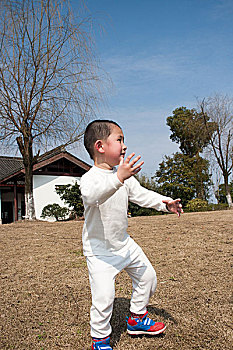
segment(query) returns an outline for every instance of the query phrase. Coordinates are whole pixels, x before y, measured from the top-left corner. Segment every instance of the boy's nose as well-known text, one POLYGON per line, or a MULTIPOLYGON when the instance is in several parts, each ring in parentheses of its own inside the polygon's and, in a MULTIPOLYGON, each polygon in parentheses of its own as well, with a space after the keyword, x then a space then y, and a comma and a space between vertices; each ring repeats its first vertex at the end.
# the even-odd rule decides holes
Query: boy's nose
POLYGON ((122 147, 125 152, 127 148, 127 147, 124 143, 123 146, 124 147, 122 147))

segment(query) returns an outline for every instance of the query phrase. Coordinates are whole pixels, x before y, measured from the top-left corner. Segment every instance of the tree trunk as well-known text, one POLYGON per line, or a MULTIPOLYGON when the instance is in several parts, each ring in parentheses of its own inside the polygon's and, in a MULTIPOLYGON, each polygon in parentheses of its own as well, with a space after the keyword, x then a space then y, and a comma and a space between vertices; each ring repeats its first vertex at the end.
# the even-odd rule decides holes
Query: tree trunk
POLYGON ((32 142, 30 138, 25 136, 23 140, 21 136, 17 138, 17 142, 21 153, 23 158, 23 162, 25 170, 25 219, 30 220, 35 220, 35 209, 34 205, 33 188, 33 169, 34 161, 32 147, 32 142))
POLYGON ((231 195, 229 186, 228 181, 228 174, 225 174, 224 179, 224 183, 225 187, 226 197, 229 208, 233 208, 232 198, 231 195))
POLYGON ((35 220, 35 209, 34 205, 33 188, 33 178, 32 169, 33 165, 32 164, 30 165, 25 166, 25 219, 31 220, 35 220))
POLYGON ((195 159, 193 165, 193 172, 195 173, 196 183, 196 190, 197 198, 202 200, 206 200, 205 186, 204 183, 203 176, 204 176, 202 172, 203 166, 202 159, 199 154, 200 153, 197 153, 194 159, 195 159))
POLYGON ((231 195, 229 191, 227 194, 226 192, 226 197, 228 205, 230 208, 233 208, 233 205, 231 195))

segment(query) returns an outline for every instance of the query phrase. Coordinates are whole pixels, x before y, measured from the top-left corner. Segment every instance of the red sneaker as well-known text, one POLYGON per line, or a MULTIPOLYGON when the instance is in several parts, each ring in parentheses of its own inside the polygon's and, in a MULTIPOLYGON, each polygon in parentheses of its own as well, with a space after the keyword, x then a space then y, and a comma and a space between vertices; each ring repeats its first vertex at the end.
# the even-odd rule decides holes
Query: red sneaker
POLYGON ((149 312, 146 312, 143 316, 142 318, 138 317, 132 317, 127 318, 127 332, 131 335, 149 334, 150 335, 157 335, 164 332, 166 328, 166 326, 161 322, 155 322, 147 316, 149 312))
POLYGON ((110 337, 108 337, 106 338, 93 341, 92 345, 91 350, 112 350, 112 347, 110 345, 110 337))

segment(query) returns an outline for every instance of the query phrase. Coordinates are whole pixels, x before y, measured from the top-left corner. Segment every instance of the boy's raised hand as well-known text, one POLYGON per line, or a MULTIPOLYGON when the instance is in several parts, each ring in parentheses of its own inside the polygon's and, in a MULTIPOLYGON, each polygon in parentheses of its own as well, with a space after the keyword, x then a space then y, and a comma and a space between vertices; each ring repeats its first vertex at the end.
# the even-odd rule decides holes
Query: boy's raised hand
POLYGON ((134 158, 135 153, 132 153, 124 160, 123 156, 119 164, 117 172, 118 179, 123 183, 124 181, 137 173, 141 170, 141 166, 142 166, 144 162, 142 161, 136 165, 136 164, 139 160, 142 157, 140 156, 135 157, 132 161, 133 156, 134 158))
POLYGON ((181 201, 181 199, 177 199, 173 200, 163 200, 163 203, 165 203, 167 207, 170 212, 175 213, 179 216, 180 216, 182 212, 183 214, 182 204, 180 203, 181 201))

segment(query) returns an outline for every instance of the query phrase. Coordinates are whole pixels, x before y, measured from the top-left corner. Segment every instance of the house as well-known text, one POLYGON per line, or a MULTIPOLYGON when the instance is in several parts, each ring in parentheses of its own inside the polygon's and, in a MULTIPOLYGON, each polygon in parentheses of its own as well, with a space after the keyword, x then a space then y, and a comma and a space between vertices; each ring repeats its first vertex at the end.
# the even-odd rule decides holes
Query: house
MULTIPOLYGON (((81 160, 65 150, 59 147, 45 153, 38 158, 38 162, 33 167, 33 190, 35 209, 36 218, 39 219, 43 208, 48 204, 57 203, 62 206, 64 206, 64 202, 59 197, 55 190, 56 185, 74 184, 77 180, 78 184, 81 176, 90 169, 90 165, 81 160)), ((23 219, 25 212, 25 202, 24 198, 25 180, 25 172, 22 158, 16 157, 0 156, 0 224, 9 223, 23 219)))

